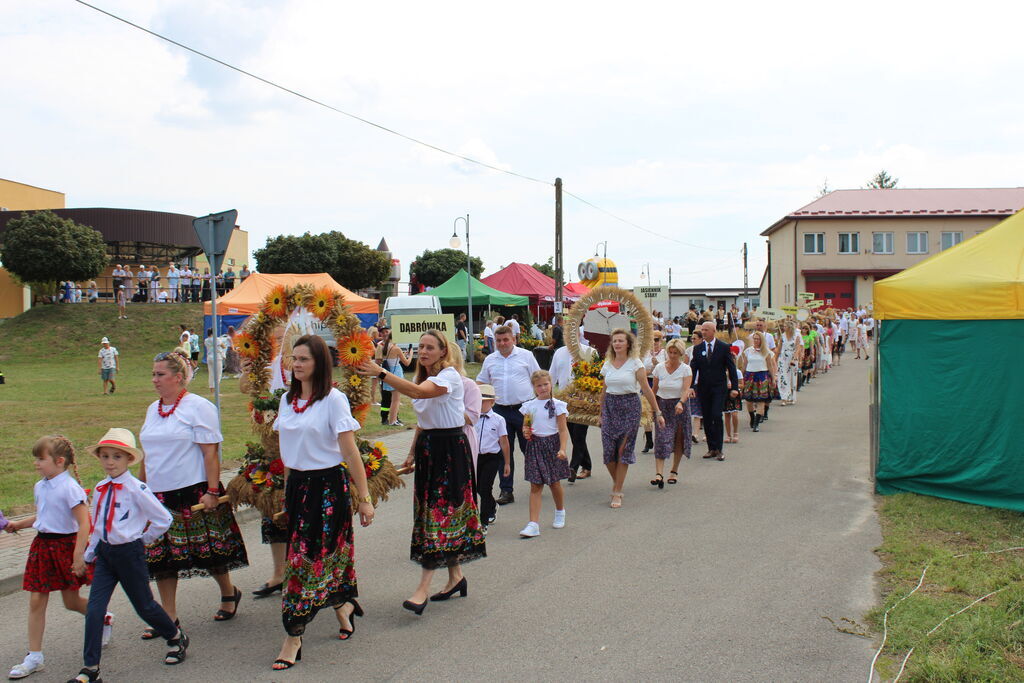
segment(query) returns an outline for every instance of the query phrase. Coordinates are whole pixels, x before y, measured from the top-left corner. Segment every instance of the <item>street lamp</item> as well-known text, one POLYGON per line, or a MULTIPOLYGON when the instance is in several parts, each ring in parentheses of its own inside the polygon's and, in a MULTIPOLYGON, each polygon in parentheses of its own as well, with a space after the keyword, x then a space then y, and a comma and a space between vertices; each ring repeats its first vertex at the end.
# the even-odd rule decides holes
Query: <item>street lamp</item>
POLYGON ((599 251, 598 249, 602 244, 604 248, 604 258, 607 259, 607 247, 608 241, 603 241, 597 243, 595 247, 595 257, 598 256, 599 251))
POLYGON ((644 267, 646 270, 646 274, 643 269, 640 275, 640 279, 644 280, 645 278, 650 285, 650 264, 646 263, 644 267))
POLYGON ((460 219, 465 222, 466 237, 467 277, 467 306, 468 310, 467 317, 467 341, 469 352, 465 361, 470 362, 475 361, 475 345, 473 333, 472 290, 472 276, 470 254, 470 242, 469 238, 470 232, 469 214, 458 217, 453 221, 453 233, 449 241, 449 245, 454 249, 459 249, 461 246, 461 241, 457 233, 457 226, 460 219))

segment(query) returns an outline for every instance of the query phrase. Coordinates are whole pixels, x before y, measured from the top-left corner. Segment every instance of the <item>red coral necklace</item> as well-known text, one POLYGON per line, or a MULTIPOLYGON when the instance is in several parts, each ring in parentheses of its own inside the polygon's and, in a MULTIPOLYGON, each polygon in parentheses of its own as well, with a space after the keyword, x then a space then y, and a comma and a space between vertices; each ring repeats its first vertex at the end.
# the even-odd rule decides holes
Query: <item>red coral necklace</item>
POLYGON ((311 404, 311 400, 309 399, 306 400, 306 404, 300 409, 298 405, 299 397, 297 392, 293 398, 291 403, 293 410, 296 414, 300 414, 307 410, 311 404))
POLYGON ((163 409, 163 404, 162 397, 158 402, 158 413, 161 418, 166 418, 173 414, 187 392, 187 388, 180 393, 170 409, 166 413, 163 409))

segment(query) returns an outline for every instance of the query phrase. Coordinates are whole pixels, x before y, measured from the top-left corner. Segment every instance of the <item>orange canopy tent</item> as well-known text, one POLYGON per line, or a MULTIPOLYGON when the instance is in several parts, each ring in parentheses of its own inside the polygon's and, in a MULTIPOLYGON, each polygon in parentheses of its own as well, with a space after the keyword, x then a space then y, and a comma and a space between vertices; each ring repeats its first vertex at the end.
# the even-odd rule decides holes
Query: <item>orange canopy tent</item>
MULTIPOLYGON (((229 324, 238 328, 245 319, 259 310, 271 290, 278 285, 290 287, 300 284, 311 284, 317 288, 325 287, 340 294, 353 313, 358 316, 364 328, 376 322, 379 313, 378 300, 361 297, 340 285, 328 273, 300 274, 275 274, 253 273, 232 290, 217 299, 218 326, 223 332, 229 324)), ((211 302, 205 302, 204 307, 205 328, 209 328, 211 323, 212 309, 211 302)))

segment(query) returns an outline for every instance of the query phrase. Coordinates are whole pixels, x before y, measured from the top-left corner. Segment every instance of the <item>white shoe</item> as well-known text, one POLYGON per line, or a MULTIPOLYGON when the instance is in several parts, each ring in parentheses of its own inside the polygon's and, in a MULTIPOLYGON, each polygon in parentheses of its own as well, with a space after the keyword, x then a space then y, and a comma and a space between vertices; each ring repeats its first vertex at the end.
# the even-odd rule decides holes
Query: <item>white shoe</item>
POLYGON ((536 537, 540 535, 540 531, 539 524, 535 522, 531 521, 520 531, 520 536, 524 538, 531 538, 536 537))
POLYGON ((554 518, 553 522, 552 527, 556 529, 560 529, 565 527, 565 509, 561 510, 556 510, 554 514, 554 518))
POLYGON ((24 678, 34 673, 44 671, 45 667, 42 660, 31 659, 26 656, 25 660, 20 664, 13 667, 9 673, 9 679, 15 680, 24 678))
POLYGON ((110 612, 107 612, 104 619, 104 623, 102 633, 101 646, 104 647, 108 646, 111 640, 114 620, 114 614, 110 612))

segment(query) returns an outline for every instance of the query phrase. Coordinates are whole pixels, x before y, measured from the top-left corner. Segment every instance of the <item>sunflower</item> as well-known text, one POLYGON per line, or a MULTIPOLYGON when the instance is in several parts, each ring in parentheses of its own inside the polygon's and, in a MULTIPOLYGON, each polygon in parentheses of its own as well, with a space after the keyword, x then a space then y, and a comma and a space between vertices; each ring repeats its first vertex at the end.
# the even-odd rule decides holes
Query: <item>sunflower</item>
POLYGON ((315 292, 309 306, 310 312, 317 316, 320 320, 325 321, 330 315, 334 308, 335 302, 335 294, 328 289, 324 288, 315 292))
POLYGON ((288 313, 288 295, 286 289, 283 285, 278 285, 269 293, 265 301, 264 307, 264 311, 269 317, 282 319, 287 317, 288 313))
POLYGON ((387 455, 388 451, 385 445, 382 441, 376 441, 373 445, 376 450, 379 451, 382 457, 387 455))
POLYGON ((371 405, 367 403, 355 407, 352 411, 352 415, 359 423, 362 428, 369 416, 370 409, 371 405))
POLYGON ((362 379, 358 374, 354 374, 349 377, 348 382, 349 385, 354 388, 359 388, 363 383, 362 379))
POLYGON ((234 342, 234 347, 236 351, 240 356, 251 359, 255 359, 259 354, 259 346, 253 336, 247 332, 235 335, 234 342))
POLYGON ((337 345, 339 359, 342 364, 348 367, 357 367, 367 360, 372 359, 374 352, 374 346, 370 337, 365 331, 359 330, 338 340, 337 345))

